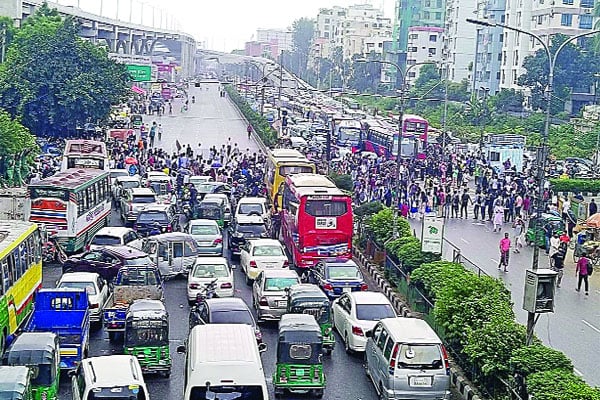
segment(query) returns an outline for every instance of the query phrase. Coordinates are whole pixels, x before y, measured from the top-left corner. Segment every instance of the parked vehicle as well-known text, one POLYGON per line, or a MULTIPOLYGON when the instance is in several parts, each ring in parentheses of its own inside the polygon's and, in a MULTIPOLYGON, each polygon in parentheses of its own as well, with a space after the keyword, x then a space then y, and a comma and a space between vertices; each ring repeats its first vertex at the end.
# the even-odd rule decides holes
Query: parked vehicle
POLYGON ((158 373, 166 377, 170 376, 172 363, 169 351, 169 316, 162 301, 158 300, 140 299, 133 302, 129 307, 126 317, 124 344, 124 353, 133 356, 137 358, 144 373, 158 373))
POLYGON ((198 257, 188 276, 187 295, 189 304, 192 305, 196 302, 197 296, 205 289, 206 285, 216 281, 215 293, 216 297, 233 297, 234 293, 234 280, 232 271, 226 258, 222 257, 198 257))
MULTIPOLYGON (((26 332, 21 334, 17 337, 3 356, 3 364, 10 366, 24 366, 29 368, 31 373, 31 390, 34 400, 56 400, 59 391, 60 369, 59 338, 55 333, 47 332, 26 332)), ((2 395, 0 389, 0 399, 5 399, 6 397, 2 395)), ((0 369, 0 375, 4 374, 0 369)), ((11 399, 15 397, 7 397, 11 399)))
POLYGON ((439 338, 426 321, 415 318, 404 318, 399 317, 382 319, 378 322, 373 330, 366 333, 368 337, 365 354, 365 367, 367 375, 371 378, 380 397, 387 398, 416 398, 429 400, 450 399, 450 368, 446 351, 439 338))
POLYGON ((31 381, 31 373, 29 367, 19 366, 0 366, 0 399, 21 400, 33 400, 31 381))
POLYGON ((282 245, 278 240, 272 239, 257 239, 248 241, 241 246, 240 257, 240 266, 245 274, 246 282, 249 286, 261 270, 270 269, 289 268, 289 262, 282 245))
POLYGON ((58 336, 60 344, 60 369, 75 369, 83 358, 87 357, 89 350, 89 338, 90 318, 87 292, 82 289, 40 289, 36 297, 34 312, 25 328, 25 332, 49 332, 54 333, 58 336))
POLYGON ((108 356, 93 357, 85 359, 71 378, 71 386, 72 400, 90 400, 113 399, 142 400, 151 400, 144 380, 142 370, 136 357, 129 355, 112 355, 108 356))
POLYGON ((98 249, 100 250, 91 251, 69 258, 62 266, 63 273, 74 272, 95 272, 108 282, 112 282, 122 267, 127 266, 135 266, 152 265, 152 261, 146 253, 129 246, 116 246, 98 249))
POLYGON ((265 238, 269 236, 268 231, 264 222, 260 216, 243 216, 236 216, 233 222, 228 228, 228 248, 232 256, 236 256, 240 255, 242 245, 249 239, 265 238))
POLYGON ((172 278, 178 276, 186 276, 200 253, 199 247, 193 237, 188 234, 176 232, 172 232, 148 237, 137 241, 131 242, 129 245, 146 253, 150 259, 158 268, 162 277, 166 279, 172 278))
POLYGON ((358 267, 354 261, 345 259, 328 259, 319 261, 308 273, 308 282, 318 285, 330 299, 337 298, 343 293, 359 291, 366 291, 368 287, 358 267))
POLYGON ((326 381, 325 375, 323 371, 322 356, 323 337, 319 325, 312 316, 304 314, 287 314, 282 316, 279 326, 279 330, 277 346, 277 363, 273 378, 275 397, 281 397, 285 390, 294 391, 309 391, 312 396, 322 399, 326 381))
POLYGON ((124 246, 135 240, 139 239, 139 237, 133 229, 124 227, 104 227, 95 234, 91 240, 86 250, 97 250, 104 247, 111 246, 124 246))
POLYGON ((90 313, 90 323, 101 323, 102 319, 102 312, 106 303, 108 300, 110 292, 108 283, 97 273, 85 272, 76 272, 72 273, 67 273, 63 274, 57 283, 56 287, 59 289, 71 288, 69 289, 82 289, 87 291, 90 313))
POLYGON ((366 346, 367 338, 365 332, 372 330, 378 321, 384 318, 393 318, 397 316, 393 306, 384 294, 379 292, 354 292, 350 293, 344 293, 332 303, 332 317, 334 329, 338 331, 344 342, 346 352, 349 353, 356 351, 364 351, 366 346))
POLYGON ((185 232, 191 234, 196 241, 198 248, 200 254, 215 255, 219 256, 223 255, 223 238, 221 230, 216 221, 205 219, 195 219, 190 221, 189 221, 185 229, 185 232))
POLYGON ((186 345, 177 348, 178 353, 186 353, 184 375, 184 400, 205 399, 240 399, 265 400, 269 398, 260 354, 268 349, 265 343, 261 343, 257 346, 252 328, 243 324, 214 324, 195 326, 190 332, 186 345))
POLYGON ((128 189, 123 192, 120 199, 120 213, 121 219, 125 225, 129 224, 133 224, 136 220, 139 213, 145 207, 158 201, 157 197, 153 190, 149 188, 135 188, 131 189, 128 189))
POLYGON ((260 272, 254 281, 252 292, 252 303, 256 311, 258 322, 266 320, 279 320, 283 314, 287 312, 287 296, 286 289, 301 282, 296 272, 288 269, 267 269, 260 272))
POLYGON ((250 310, 244 301, 240 298, 230 298, 218 298, 206 299, 191 308, 190 312, 189 325, 190 329, 197 325, 212 324, 243 324, 250 325, 254 330, 257 343, 262 343, 262 334, 250 310))
POLYGON ((103 313, 103 324, 109 335, 109 340, 114 341, 117 335, 124 332, 127 312, 130 305, 136 300, 144 299, 157 300, 164 300, 164 292, 163 283, 157 268, 153 266, 132 266, 120 268, 114 282, 114 290, 105 307, 103 313))
POLYGON ((333 351, 335 344, 335 338, 333 334, 332 329, 330 306, 329 300, 325 294, 315 285, 311 284, 300 284, 290 287, 287 291, 287 312, 297 314, 307 314, 312 315, 320 326, 323 337, 323 350, 326 355, 333 351))

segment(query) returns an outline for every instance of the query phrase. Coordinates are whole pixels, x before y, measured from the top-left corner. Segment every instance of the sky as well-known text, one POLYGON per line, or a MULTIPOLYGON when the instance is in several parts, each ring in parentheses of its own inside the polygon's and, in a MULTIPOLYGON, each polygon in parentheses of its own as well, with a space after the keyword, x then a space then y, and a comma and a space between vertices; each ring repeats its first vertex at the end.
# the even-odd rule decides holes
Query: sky
POLYGON ((171 28, 175 27, 195 37, 197 41, 204 42, 206 47, 213 50, 229 52, 234 49, 243 49, 245 42, 254 39, 257 28, 270 29, 283 29, 291 27, 293 21, 302 17, 316 18, 319 8, 369 3, 383 10, 386 17, 393 17, 395 0, 143 0, 54 0, 62 5, 77 6, 86 11, 99 14, 102 7, 102 15, 114 18, 119 14, 119 19, 129 21, 131 11, 133 22, 140 23, 142 14, 144 24, 171 28))

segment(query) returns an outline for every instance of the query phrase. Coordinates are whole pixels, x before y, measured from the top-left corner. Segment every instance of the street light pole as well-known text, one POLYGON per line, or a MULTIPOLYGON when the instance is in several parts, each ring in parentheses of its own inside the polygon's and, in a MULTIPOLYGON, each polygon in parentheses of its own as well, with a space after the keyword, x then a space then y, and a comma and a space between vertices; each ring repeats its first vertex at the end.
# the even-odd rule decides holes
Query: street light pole
MULTIPOLYGON (((546 90, 547 101, 546 108, 545 124, 542 139, 541 150, 537 162, 537 178, 538 192, 536 202, 536 217, 538 226, 535 227, 536 234, 541 231, 541 227, 539 226, 544 208, 544 190, 545 170, 547 161, 548 149, 548 138, 550 126, 551 110, 551 105, 554 87, 554 70, 558 56, 566 45, 579 38, 595 34, 600 32, 600 30, 595 30, 583 33, 570 37, 557 48, 556 52, 552 55, 548 44, 539 36, 531 32, 502 24, 479 20, 467 19, 467 22, 477 25, 493 27, 500 27, 527 35, 532 37, 542 45, 547 55, 549 68, 548 82, 546 90)), ((532 312, 528 312, 527 329, 527 345, 532 344, 536 320, 536 314, 532 312)), ((535 271, 539 268, 539 249, 536 236, 534 243, 532 265, 532 270, 535 271)))

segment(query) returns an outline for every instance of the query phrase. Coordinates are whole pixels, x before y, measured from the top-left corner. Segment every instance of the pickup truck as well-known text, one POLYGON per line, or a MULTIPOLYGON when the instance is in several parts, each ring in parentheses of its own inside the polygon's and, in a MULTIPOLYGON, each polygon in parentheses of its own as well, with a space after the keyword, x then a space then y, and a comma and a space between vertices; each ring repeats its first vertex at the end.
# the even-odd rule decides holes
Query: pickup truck
POLYGON ((103 323, 105 328, 108 333, 110 341, 114 341, 117 335, 123 333, 125 330, 126 315, 129 307, 135 300, 143 299, 158 300, 164 301, 164 291, 163 284, 158 269, 154 266, 128 266, 120 269, 114 281, 114 288, 113 292, 106 302, 103 313, 103 323))
POLYGON ((70 370, 76 369, 81 361, 88 356, 89 342, 90 314, 87 290, 79 289, 64 288, 60 289, 41 289, 36 296, 34 310, 25 328, 26 332, 53 332, 59 337, 60 349, 60 368, 70 370))

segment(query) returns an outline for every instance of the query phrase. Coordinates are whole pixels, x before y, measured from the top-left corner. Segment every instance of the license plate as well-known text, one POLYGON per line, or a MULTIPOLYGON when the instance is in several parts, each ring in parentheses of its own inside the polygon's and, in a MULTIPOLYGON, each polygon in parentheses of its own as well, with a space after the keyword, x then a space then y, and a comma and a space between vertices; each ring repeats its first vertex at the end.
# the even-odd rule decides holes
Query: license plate
POLYGON ((351 288, 349 287, 345 287, 341 290, 345 293, 349 293, 351 292, 351 288))
POLYGON ((305 373, 304 369, 298 369, 294 372, 296 372, 296 376, 297 376, 301 377, 305 375, 305 373))
POLYGON ((287 301, 285 300, 281 300, 283 301, 278 301, 276 302, 277 306, 277 307, 282 308, 288 307, 287 306, 287 301))
POLYGON ((198 246, 203 247, 208 247, 212 246, 212 242, 198 242, 198 246))
POLYGON ((428 387, 432 386, 432 377, 426 376, 422 377, 410 377, 409 380, 409 384, 410 386, 419 387, 428 387))

